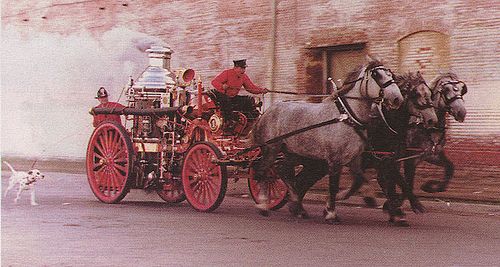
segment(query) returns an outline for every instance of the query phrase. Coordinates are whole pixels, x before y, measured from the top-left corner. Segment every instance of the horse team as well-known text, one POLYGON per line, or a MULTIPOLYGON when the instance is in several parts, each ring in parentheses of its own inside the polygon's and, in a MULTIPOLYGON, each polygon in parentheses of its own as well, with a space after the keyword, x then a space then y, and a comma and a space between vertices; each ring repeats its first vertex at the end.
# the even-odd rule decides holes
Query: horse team
MULTIPOLYGON (((268 188, 269 179, 266 175, 271 168, 275 168, 289 189, 289 210, 295 216, 307 219, 308 215, 302 204, 302 200, 310 187, 325 175, 329 175, 328 186, 329 194, 324 212, 325 220, 329 223, 335 224, 340 222, 335 206, 336 200, 346 199, 358 191, 366 181, 364 171, 368 168, 375 168, 377 172, 377 180, 387 199, 383 209, 389 213, 389 222, 399 226, 409 226, 401 207, 404 199, 408 199, 413 211, 417 213, 426 211, 413 192, 415 170, 418 163, 424 160, 445 168, 445 177, 443 181, 433 180, 423 184, 422 189, 427 192, 440 192, 445 191, 453 175, 454 168, 452 162, 447 158, 443 149, 445 144, 446 114, 451 114, 455 120, 462 122, 466 114, 463 96, 467 91, 466 85, 453 73, 440 74, 428 84, 419 72, 400 75, 395 75, 378 60, 370 59, 369 62, 355 69, 349 73, 342 87, 320 103, 296 102, 280 102, 273 105, 259 118, 251 133, 254 144, 267 144, 261 147, 262 158, 253 164, 254 176, 262 188, 268 188), (344 166, 348 167, 353 177, 352 187, 339 193, 339 179, 344 166), (400 163, 404 161, 404 177, 400 173, 400 163), (298 173, 294 172, 299 164, 303 169, 298 173), (397 194, 396 185, 400 187, 402 194, 397 194), (272 139, 279 141, 268 144, 265 142, 272 139), (299 132, 291 136, 286 134, 295 131, 299 132), (296 131, 305 127, 307 131, 296 131)), ((257 208, 262 215, 269 215, 267 190, 259 192, 257 208)), ((373 199, 365 198, 368 203, 373 203, 373 199)))

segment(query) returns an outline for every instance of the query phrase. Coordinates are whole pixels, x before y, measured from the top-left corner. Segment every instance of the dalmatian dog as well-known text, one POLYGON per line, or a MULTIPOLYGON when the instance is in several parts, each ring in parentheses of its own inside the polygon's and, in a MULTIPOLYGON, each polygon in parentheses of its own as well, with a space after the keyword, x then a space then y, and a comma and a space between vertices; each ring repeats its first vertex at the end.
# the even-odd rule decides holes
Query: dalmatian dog
POLYGON ((10 169, 12 173, 9 179, 9 184, 4 194, 4 199, 7 195, 8 191, 18 184, 19 184, 17 195, 14 201, 16 204, 19 199, 22 192, 27 190, 31 190, 31 205, 38 205, 35 200, 35 183, 39 180, 43 179, 44 175, 37 169, 33 169, 27 172, 21 171, 16 171, 8 162, 4 161, 4 162, 10 169))

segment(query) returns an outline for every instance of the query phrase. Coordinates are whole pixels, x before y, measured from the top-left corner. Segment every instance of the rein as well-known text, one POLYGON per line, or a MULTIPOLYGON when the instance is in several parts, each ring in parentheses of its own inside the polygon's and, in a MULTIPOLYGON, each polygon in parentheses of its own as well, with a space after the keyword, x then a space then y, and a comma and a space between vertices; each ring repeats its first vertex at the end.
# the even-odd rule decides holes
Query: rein
MULTIPOLYGON (((368 73, 378 69, 386 69, 379 66, 369 70, 365 70, 365 74, 361 77, 355 80, 343 84, 341 89, 337 90, 332 96, 336 99, 334 101, 338 109, 341 113, 339 117, 299 129, 290 132, 273 138, 263 143, 265 144, 257 144, 242 150, 235 154, 235 156, 240 156, 255 149, 263 147, 267 145, 272 144, 287 138, 313 129, 340 122, 346 122, 354 127, 357 134, 367 143, 367 139, 361 131, 364 130, 365 126, 355 115, 351 108, 343 98, 349 98, 342 95, 348 92, 354 88, 354 86, 344 89, 344 85, 352 84, 364 80, 368 73)), ((380 96, 376 98, 367 98, 374 102, 378 99, 382 99, 383 93, 383 89, 396 82, 392 79, 391 80, 379 86, 380 86, 380 96)), ((368 90, 368 83, 366 83, 366 93, 368 90)), ((366 100, 366 97, 358 99, 366 100)), ((355 100, 359 98, 351 98, 355 100)), ((383 101, 379 101, 380 105, 383 101)), ((361 90, 362 83, 360 87, 361 90)))
POLYGON ((346 117, 341 115, 340 117, 336 118, 316 124, 311 125, 304 128, 298 129, 290 132, 283 135, 278 136, 267 141, 263 144, 254 145, 250 147, 240 151, 234 155, 236 156, 240 156, 255 149, 266 146, 267 145, 275 143, 279 141, 298 134, 317 128, 343 121, 349 118, 346 117))

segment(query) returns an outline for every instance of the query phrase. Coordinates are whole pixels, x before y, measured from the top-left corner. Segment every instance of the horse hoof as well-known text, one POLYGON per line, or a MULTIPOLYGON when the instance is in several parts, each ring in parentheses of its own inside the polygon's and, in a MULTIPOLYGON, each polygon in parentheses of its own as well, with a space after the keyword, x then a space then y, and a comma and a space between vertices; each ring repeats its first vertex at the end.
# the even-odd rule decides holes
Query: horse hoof
POLYGON ((389 206, 390 205, 388 201, 385 201, 382 208, 383 212, 384 212, 388 213, 390 209, 389 206))
POLYGON ((367 206, 367 207, 372 208, 376 208, 377 206, 377 204, 375 198, 371 197, 364 197, 363 200, 367 206))
POLYGON ((292 203, 289 204, 289 211, 293 216, 298 218, 305 219, 309 218, 309 216, 306 211, 305 211, 301 205, 292 202, 292 203))
POLYGON ((397 227, 408 227, 410 226, 406 219, 401 217, 392 217, 389 219, 389 223, 397 227))
POLYGON ((329 211, 325 209, 324 211, 323 209, 323 214, 325 217, 326 224, 327 223, 333 225, 339 224, 340 222, 339 216, 337 215, 335 211, 329 211))
POLYGON ((258 210, 258 212, 261 216, 268 217, 270 216, 270 212, 267 210, 258 210))
POLYGON ((310 217, 307 212, 303 211, 305 212, 302 212, 296 215, 297 218, 302 219, 309 219, 310 217))
POLYGON ((340 219, 337 217, 335 218, 329 219, 325 219, 325 222, 328 224, 333 225, 337 225, 341 223, 340 219))
POLYGON ((418 201, 411 202, 410 204, 413 212, 417 214, 420 213, 425 213, 426 211, 425 207, 421 203, 421 202, 417 200, 418 201))
POLYGON ((421 186, 421 190, 428 193, 433 193, 442 192, 446 191, 446 185, 444 182, 436 180, 430 180, 432 181, 428 181, 421 186))

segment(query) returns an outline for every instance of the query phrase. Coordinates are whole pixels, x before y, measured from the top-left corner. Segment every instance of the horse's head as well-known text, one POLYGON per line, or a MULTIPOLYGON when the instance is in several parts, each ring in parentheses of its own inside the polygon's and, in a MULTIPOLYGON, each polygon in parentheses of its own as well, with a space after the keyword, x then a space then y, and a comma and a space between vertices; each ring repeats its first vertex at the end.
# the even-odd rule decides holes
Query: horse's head
POLYGON ((384 67, 380 61, 376 60, 371 60, 366 67, 365 72, 365 78, 366 82, 365 95, 373 99, 378 99, 382 100, 384 105, 389 109, 398 109, 403 102, 404 99, 398 86, 395 82, 393 78, 393 74, 388 68, 384 67))
POLYGON ((418 125, 423 123, 424 127, 428 128, 435 127, 438 121, 434 108, 432 100, 432 93, 429 87, 420 72, 415 73, 409 73, 405 75, 396 76, 396 82, 405 96, 406 109, 410 116, 409 123, 418 125))
POLYGON ((457 75, 453 73, 446 73, 448 74, 441 75, 435 78, 432 84, 432 98, 436 109, 450 113, 457 121, 462 122, 464 121, 466 115, 466 111, 465 104, 463 99, 463 95, 467 94, 467 88, 466 84, 462 81, 458 79, 457 75))

